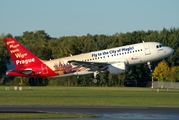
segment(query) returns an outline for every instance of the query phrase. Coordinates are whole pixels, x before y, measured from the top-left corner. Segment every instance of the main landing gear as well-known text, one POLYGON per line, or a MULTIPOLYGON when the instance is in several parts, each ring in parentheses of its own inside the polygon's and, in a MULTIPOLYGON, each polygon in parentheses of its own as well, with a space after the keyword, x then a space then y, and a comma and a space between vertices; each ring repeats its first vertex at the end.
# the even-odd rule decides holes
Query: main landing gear
POLYGON ((93 83, 95 83, 99 82, 99 73, 100 72, 96 71, 95 70, 94 75, 93 83))

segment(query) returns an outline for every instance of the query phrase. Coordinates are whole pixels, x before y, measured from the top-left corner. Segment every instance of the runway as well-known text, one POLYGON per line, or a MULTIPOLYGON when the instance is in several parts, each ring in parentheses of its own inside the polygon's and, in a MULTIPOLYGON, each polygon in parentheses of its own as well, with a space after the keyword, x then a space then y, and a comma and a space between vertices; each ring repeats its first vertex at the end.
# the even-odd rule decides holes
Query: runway
MULTIPOLYGON (((144 120, 142 119, 148 120, 152 120, 150 119, 156 120, 160 119, 161 120, 179 120, 179 107, 129 107, 125 106, 119 107, 97 106, 0 106, 0 113, 27 113, 46 112, 57 112, 64 113, 83 114, 91 114, 97 116, 97 118, 85 118, 82 120, 99 120, 103 119, 103 120, 107 119, 114 120, 120 119, 121 120, 144 120)), ((76 120, 74 119, 64 119, 67 120, 76 120)))

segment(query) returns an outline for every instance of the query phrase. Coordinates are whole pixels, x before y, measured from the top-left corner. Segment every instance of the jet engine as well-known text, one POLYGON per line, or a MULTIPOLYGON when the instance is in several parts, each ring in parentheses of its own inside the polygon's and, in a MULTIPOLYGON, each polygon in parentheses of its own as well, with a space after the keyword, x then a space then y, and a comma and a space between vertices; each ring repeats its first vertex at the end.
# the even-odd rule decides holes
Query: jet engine
POLYGON ((119 62, 121 63, 116 63, 109 65, 108 66, 108 70, 110 74, 116 74, 125 73, 127 71, 126 67, 126 63, 124 62, 119 62))

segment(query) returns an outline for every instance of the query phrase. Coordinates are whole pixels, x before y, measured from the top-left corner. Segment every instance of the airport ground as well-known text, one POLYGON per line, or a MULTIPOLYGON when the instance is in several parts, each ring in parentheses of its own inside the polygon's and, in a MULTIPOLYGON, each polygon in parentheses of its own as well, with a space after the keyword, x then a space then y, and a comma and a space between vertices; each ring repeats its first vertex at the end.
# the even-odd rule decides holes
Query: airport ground
MULTIPOLYGON (((59 87, 55 86, 47 87, 30 87, 24 86, 20 90, 18 86, 15 91, 13 86, 0 86, 0 107, 2 111, 3 106, 8 108, 9 106, 12 111, 12 107, 15 106, 15 112, 17 106, 21 106, 24 110, 30 106, 39 106, 43 109, 46 106, 50 106, 54 107, 55 106, 59 107, 64 114, 65 112, 63 106, 70 107, 75 107, 75 109, 68 108, 66 112, 70 110, 78 111, 80 107, 87 107, 79 111, 87 111, 92 109, 90 107, 94 107, 93 110, 98 109, 99 111, 104 111, 104 114, 108 110, 112 111, 117 110, 121 113, 127 113, 133 111, 139 111, 139 113, 149 110, 150 111, 146 113, 150 113, 151 107, 153 112, 159 111, 163 112, 163 108, 165 106, 164 113, 172 112, 170 108, 176 108, 173 111, 178 113, 179 101, 179 89, 158 89, 144 88, 122 87, 59 87), (152 108, 158 108, 163 107, 156 110, 152 108), (107 110, 106 107, 110 107, 107 110), (117 109, 114 107, 118 107, 117 109)), ((78 113, 86 114, 91 112, 80 112, 78 113)), ((179 117, 175 115, 175 119, 179 117)), ((115 113, 114 111, 109 114, 115 113)), ((101 112, 100 115, 103 113, 101 112)), ((74 113, 76 112, 71 112, 74 113)))

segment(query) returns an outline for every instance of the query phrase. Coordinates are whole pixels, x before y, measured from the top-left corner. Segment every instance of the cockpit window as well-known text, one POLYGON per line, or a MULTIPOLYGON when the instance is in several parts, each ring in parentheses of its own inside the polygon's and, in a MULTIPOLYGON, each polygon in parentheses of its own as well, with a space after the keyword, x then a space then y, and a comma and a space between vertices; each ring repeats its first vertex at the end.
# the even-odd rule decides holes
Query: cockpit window
POLYGON ((156 48, 160 48, 164 45, 161 44, 159 45, 157 45, 156 48))

